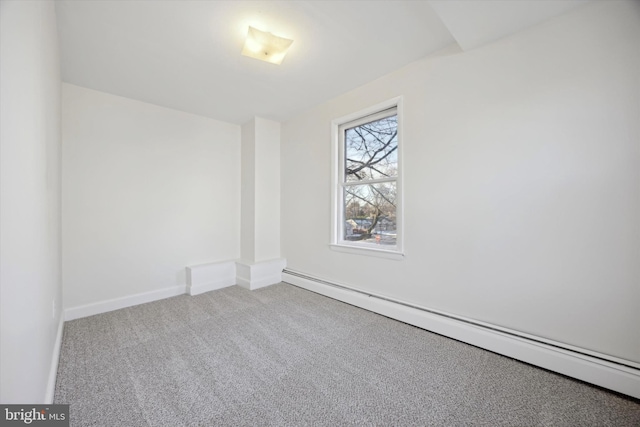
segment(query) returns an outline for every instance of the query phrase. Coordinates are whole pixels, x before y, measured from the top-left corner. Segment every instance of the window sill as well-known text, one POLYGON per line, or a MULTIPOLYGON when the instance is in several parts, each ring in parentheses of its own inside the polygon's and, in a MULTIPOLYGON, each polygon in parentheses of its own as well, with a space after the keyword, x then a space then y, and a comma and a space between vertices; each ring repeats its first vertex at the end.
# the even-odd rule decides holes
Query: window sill
POLYGON ((353 246, 344 244, 329 244, 330 248, 335 251, 339 252, 362 255, 396 260, 404 260, 404 253, 396 251, 391 250, 387 250, 370 247, 357 246, 353 246))

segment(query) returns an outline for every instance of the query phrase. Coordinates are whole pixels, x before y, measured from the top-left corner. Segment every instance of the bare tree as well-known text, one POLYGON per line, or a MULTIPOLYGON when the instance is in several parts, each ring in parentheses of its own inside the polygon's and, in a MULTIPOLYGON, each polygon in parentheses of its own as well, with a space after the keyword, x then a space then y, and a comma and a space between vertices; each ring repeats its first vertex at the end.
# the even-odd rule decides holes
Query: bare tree
MULTIPOLYGON (((345 207, 357 201, 368 213, 369 222, 364 231, 369 235, 383 215, 395 220, 396 204, 397 152, 397 115, 391 116, 350 128, 345 131, 345 182, 345 207)), ((345 210, 348 215, 352 213, 345 210)))
POLYGON ((364 212, 366 212, 369 222, 365 229, 366 234, 370 234, 382 216, 395 220, 396 205, 395 198, 396 189, 394 185, 369 184, 367 185, 359 185, 346 187, 345 201, 349 205, 355 200, 359 200, 365 203, 367 208, 364 212))

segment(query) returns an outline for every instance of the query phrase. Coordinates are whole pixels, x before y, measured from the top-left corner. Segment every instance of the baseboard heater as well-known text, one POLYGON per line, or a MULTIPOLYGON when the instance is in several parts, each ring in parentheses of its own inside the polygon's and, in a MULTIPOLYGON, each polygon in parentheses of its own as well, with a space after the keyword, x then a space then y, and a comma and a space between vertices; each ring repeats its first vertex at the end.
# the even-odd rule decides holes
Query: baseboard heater
POLYGON ((326 280, 287 268, 283 270, 282 281, 386 316, 469 344, 615 391, 640 399, 640 364, 633 362, 494 325, 420 306, 326 280))

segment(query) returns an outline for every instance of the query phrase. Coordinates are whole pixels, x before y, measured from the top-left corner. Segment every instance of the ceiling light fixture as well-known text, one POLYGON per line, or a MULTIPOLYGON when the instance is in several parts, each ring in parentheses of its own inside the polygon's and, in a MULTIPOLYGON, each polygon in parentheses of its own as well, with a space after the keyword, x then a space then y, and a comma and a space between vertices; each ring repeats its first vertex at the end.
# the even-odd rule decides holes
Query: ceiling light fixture
POLYGON ((249 26, 247 37, 242 51, 242 55, 261 60, 275 64, 281 64, 289 48, 293 42, 292 40, 276 36, 268 32, 261 31, 249 26))

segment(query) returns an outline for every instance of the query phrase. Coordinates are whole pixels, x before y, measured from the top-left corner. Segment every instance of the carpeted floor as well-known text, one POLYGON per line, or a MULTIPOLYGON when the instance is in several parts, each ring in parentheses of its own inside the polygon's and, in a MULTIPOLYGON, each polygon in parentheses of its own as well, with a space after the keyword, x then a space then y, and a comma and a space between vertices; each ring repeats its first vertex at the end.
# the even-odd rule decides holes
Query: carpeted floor
POLYGON ((640 402, 452 340, 284 283, 251 292, 236 286, 192 297, 185 295, 65 323, 54 403, 70 403, 71 426, 299 426, 303 425, 448 426, 468 425, 551 426, 640 426, 640 402))

